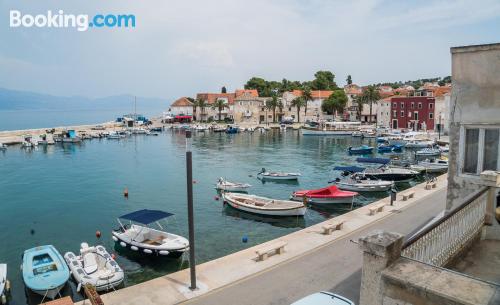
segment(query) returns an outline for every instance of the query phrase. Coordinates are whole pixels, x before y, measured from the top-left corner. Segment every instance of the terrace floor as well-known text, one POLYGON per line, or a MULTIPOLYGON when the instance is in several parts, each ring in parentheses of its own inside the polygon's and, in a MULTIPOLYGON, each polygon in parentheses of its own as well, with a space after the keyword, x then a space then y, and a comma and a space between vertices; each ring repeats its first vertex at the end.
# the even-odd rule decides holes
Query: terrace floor
POLYGON ((496 283, 500 285, 500 240, 493 240, 482 240, 469 251, 456 265, 449 269, 472 276, 476 278, 496 283))

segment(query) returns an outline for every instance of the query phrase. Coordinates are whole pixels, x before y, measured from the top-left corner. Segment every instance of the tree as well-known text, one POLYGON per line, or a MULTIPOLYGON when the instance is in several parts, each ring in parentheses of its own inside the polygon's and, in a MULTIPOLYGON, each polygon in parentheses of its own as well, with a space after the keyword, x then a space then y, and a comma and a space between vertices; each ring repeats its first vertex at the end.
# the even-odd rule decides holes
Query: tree
POLYGON ((229 107, 225 101, 226 100, 221 99, 217 99, 214 104, 213 104, 211 108, 213 109, 217 109, 218 111, 218 120, 221 121, 221 113, 224 108, 228 108, 229 107))
POLYGON ((333 73, 329 71, 319 71, 314 74, 315 78, 311 83, 311 88, 314 90, 335 90, 338 88, 334 80, 335 77, 333 73))
POLYGON ((357 117, 361 122, 361 118, 363 107, 365 103, 365 101, 363 95, 359 95, 354 98, 354 103, 356 104, 357 108, 357 117))
POLYGON ((208 105, 206 101, 202 99, 197 99, 196 102, 196 106, 200 108, 201 112, 201 121, 203 121, 203 117, 205 112, 205 109, 207 106, 208 105))
POLYGON ((267 92, 265 91, 268 91, 268 86, 267 81, 262 78, 256 77, 252 77, 251 79, 247 81, 247 82, 244 86, 245 89, 254 89, 258 91, 260 97, 261 96, 266 96, 263 94, 267 92))
POLYGON ((278 103, 277 107, 278 107, 280 115, 284 114, 283 113, 284 105, 281 99, 280 101, 279 99, 278 103))
POLYGON ((347 84, 347 85, 351 85, 352 84, 352 80, 351 75, 348 75, 346 80, 347 84))
POLYGON ((374 86, 369 86, 364 90, 363 95, 363 100, 370 105, 370 116, 369 120, 371 124, 372 121, 372 109, 373 103, 377 103, 381 98, 378 89, 374 86))
POLYGON ((299 97, 298 97, 293 100, 292 99, 291 105, 295 107, 296 107, 297 111, 297 122, 300 122, 300 109, 305 105, 305 101, 303 96, 299 97))
POLYGON ((347 96, 344 91, 345 90, 335 90, 328 98, 324 100, 321 106, 322 110, 328 114, 336 114, 339 112, 343 112, 347 104, 348 100, 347 96))
POLYGON ((271 99, 266 101, 266 108, 270 110, 272 110, 273 114, 273 123, 277 122, 276 121, 276 109, 278 106, 278 99, 276 95, 273 95, 271 99))
POLYGON ((223 94, 227 93, 227 90, 225 86, 224 85, 221 89, 221 93, 223 93, 223 94))
POLYGON ((187 98, 192 102, 193 112, 193 119, 196 120, 196 112, 198 104, 198 101, 192 98, 187 98))
POLYGON ((308 102, 313 100, 311 90, 308 86, 304 87, 303 93, 302 95, 304 98, 305 103, 304 107, 305 111, 305 116, 307 116, 307 110, 308 102))

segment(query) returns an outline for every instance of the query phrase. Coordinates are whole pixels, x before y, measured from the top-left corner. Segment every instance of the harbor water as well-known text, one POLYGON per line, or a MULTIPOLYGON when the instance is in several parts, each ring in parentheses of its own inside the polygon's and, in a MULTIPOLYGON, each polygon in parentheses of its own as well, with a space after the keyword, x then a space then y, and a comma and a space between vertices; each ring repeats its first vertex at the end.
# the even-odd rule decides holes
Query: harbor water
MULTIPOLYGON (((28 150, 13 145, 0 154, 0 263, 8 263, 8 276, 12 283, 12 293, 10 304, 16 305, 40 302, 33 295, 25 292, 20 267, 22 251, 39 245, 52 244, 63 254, 68 251, 79 252, 80 242, 99 243, 117 255, 117 261, 126 272, 125 286, 142 282, 187 267, 188 263, 180 259, 156 259, 136 257, 115 247, 110 232, 118 226, 116 219, 121 215, 143 208, 164 210, 176 214, 168 219, 167 230, 187 237, 187 217, 185 161, 185 134, 181 131, 167 130, 158 136, 138 135, 119 140, 94 139, 78 144, 60 144, 28 150), (124 198, 123 192, 127 187, 130 197, 124 198), (96 239, 96 231, 102 232, 102 238, 96 239)), ((332 170, 335 165, 360 165, 355 162, 356 156, 347 155, 347 147, 365 144, 376 146, 375 139, 364 139, 348 137, 325 137, 303 136, 297 131, 272 130, 265 133, 243 133, 232 135, 221 133, 202 132, 194 133, 192 146, 193 152, 196 255, 198 264, 290 233, 348 211, 349 205, 329 207, 311 207, 304 217, 270 218, 244 213, 223 205, 214 187, 218 177, 224 177, 230 181, 252 183, 251 194, 287 200, 294 190, 324 187, 339 174, 332 170), (255 177, 261 169, 302 173, 298 183, 263 183, 255 177)), ((362 205, 389 195, 385 193, 359 196, 355 205, 362 205)), ((63 292, 77 300, 82 298, 72 282, 63 292)), ((413 182, 398 186, 399 190, 417 183, 413 182)))

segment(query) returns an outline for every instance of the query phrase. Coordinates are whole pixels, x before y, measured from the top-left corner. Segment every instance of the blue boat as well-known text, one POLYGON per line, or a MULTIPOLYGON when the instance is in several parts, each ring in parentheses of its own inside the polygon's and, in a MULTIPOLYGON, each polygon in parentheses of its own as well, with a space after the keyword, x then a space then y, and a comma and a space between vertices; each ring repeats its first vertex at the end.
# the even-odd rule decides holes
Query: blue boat
POLYGON ((239 128, 236 126, 229 125, 226 130, 225 132, 228 134, 235 134, 239 132, 239 128))
POLYGON ((391 145, 379 145, 378 147, 378 151, 379 153, 388 152, 392 152, 393 150, 393 146, 391 145))
POLYGON ((396 145, 392 145, 394 153, 395 152, 401 152, 404 146, 405 145, 398 144, 394 144, 396 145))
POLYGON ((65 285, 69 278, 70 274, 69 270, 63 258, 53 245, 47 245, 45 246, 41 246, 26 250, 23 255, 22 271, 23 279, 25 286, 35 293, 47 298, 54 299, 65 285))
POLYGON ((349 147, 348 150, 349 154, 371 154, 373 151, 373 147, 367 146, 368 145, 363 145, 359 147, 349 147))

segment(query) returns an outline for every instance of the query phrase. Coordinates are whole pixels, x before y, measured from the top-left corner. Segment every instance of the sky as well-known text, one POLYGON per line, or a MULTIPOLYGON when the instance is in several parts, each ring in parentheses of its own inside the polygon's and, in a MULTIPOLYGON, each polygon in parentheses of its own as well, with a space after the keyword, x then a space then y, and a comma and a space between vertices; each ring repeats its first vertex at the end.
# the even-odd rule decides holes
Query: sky
POLYGON ((339 85, 344 85, 346 77, 350 73, 354 82, 362 85, 374 83, 451 75, 451 58, 449 48, 455 46, 500 42, 500 0, 411 0, 405 1, 362 0, 354 1, 316 0, 202 0, 198 1, 142 0, 81 0, 77 1, 37 0, 0 0, 0 87, 64 96, 78 95, 96 97, 124 94, 171 99, 182 96, 193 96, 198 92, 218 92, 223 85, 230 90, 241 88, 250 77, 257 76, 272 80, 311 80, 317 70, 329 70, 333 72, 339 85), (18 10, 25 14, 37 14, 61 10, 68 14, 135 14, 136 28, 91 29, 85 32, 60 28, 10 28, 9 23, 9 10, 18 10))

